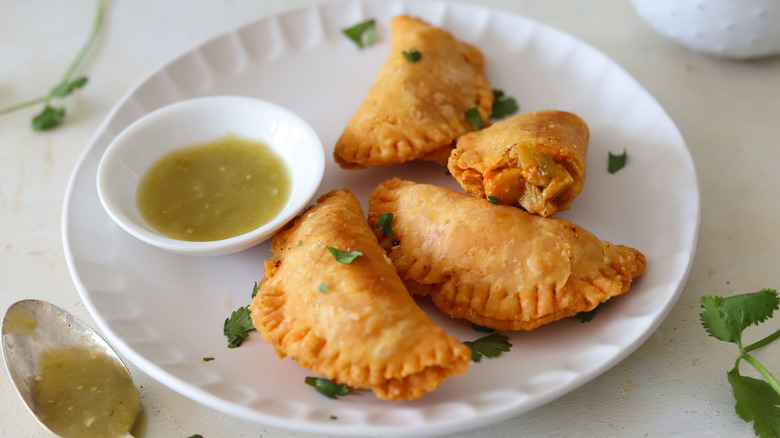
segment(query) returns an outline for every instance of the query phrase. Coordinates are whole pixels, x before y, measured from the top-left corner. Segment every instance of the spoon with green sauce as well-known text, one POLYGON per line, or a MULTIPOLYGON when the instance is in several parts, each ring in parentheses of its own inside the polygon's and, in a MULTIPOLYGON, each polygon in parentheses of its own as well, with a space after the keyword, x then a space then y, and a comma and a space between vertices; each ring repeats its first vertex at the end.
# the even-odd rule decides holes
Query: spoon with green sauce
POLYGON ((123 363, 106 341, 86 324, 70 313, 48 302, 36 300, 22 300, 12 305, 7 311, 2 322, 2 349, 4 361, 15 388, 31 412, 45 428, 60 437, 132 437, 130 432, 141 411, 140 395, 123 363))

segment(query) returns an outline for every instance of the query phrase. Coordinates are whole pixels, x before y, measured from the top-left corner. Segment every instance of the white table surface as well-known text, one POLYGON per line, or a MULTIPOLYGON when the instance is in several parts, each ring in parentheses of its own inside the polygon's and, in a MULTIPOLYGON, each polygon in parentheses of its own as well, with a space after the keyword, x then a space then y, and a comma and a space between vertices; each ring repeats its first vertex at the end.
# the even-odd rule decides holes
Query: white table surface
MULTIPOLYGON (((677 304, 661 327, 632 355, 591 382, 557 400, 508 421, 451 436, 516 437, 752 436, 751 426, 737 418, 726 374, 736 359, 736 348, 708 337, 698 321, 700 296, 715 294, 725 296, 779 286, 780 235, 776 227, 780 209, 780 57, 748 62, 726 60, 692 52, 660 37, 637 16, 627 0, 471 0, 476 3, 521 14, 559 28, 600 49, 629 72, 660 102, 680 129, 692 153, 700 182, 702 212, 698 247, 690 278, 677 304)), ((73 285, 64 259, 60 224, 65 188, 75 163, 106 114, 129 88, 172 58, 214 35, 271 13, 312 3, 307 0, 127 0, 108 2, 103 30, 97 45, 78 73, 89 74, 89 85, 67 100, 68 122, 46 133, 32 132, 29 124, 38 107, 0 117, 0 311, 22 298, 46 299, 70 310, 94 326, 73 285)), ((84 39, 92 19, 94 1, 0 0, 0 107, 38 96, 59 80, 84 39)), ((215 411, 174 392, 131 365, 148 416, 145 437, 163 437, 305 437, 309 435, 256 424, 215 411)), ((4 369, 0 373, 0 437, 48 436, 21 404, 4 369)), ((780 373, 780 345, 773 345, 756 354, 770 370, 780 373)), ((757 332, 775 330, 779 323, 775 321, 757 332)))

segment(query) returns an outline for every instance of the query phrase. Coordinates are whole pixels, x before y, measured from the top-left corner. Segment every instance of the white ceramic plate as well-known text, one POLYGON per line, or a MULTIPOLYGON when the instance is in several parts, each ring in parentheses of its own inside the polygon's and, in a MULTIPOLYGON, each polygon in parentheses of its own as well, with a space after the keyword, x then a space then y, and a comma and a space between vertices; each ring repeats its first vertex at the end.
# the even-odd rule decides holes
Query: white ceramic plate
MULTIPOLYGON (((101 125, 75 169, 65 200, 63 223, 64 246, 71 274, 89 311, 110 342, 142 370, 180 393, 227 413, 274 426, 336 435, 418 436, 483 426, 531 410, 589 381, 632 353, 660 324, 680 295, 692 261, 699 221, 699 197, 694 167, 681 135, 660 106, 634 79, 604 55, 570 36, 522 17, 477 6, 412 0, 350 1, 305 8, 267 17, 212 40, 180 56, 130 90, 101 125), (141 243, 117 227, 100 207, 95 185, 97 164, 108 143, 128 124, 149 111, 175 101, 211 94, 243 94, 277 102, 304 117, 319 134, 326 148, 327 167, 320 193, 348 186, 365 205, 369 192, 380 182, 393 176, 457 188, 454 180, 435 164, 416 163, 356 171, 342 171, 331 159, 332 148, 346 122, 362 100, 389 51, 388 23, 393 14, 415 14, 482 48, 491 84, 517 99, 523 112, 550 107, 580 114, 592 131, 584 190, 568 212, 559 215, 580 224, 605 240, 638 248, 647 256, 648 268, 628 293, 607 303, 590 324, 571 319, 557 322, 531 332, 511 333, 512 351, 471 366, 466 375, 451 379, 420 400, 400 403, 379 400, 367 391, 332 401, 302 382, 309 372, 288 359, 280 360, 256 332, 240 348, 228 350, 221 326, 232 310, 249 303, 253 283, 263 277, 262 263, 269 255, 269 242, 244 252, 215 258, 178 256, 141 243), (378 19, 378 44, 361 51, 339 31, 366 18, 378 19), (628 152, 628 165, 616 174, 607 173, 607 152, 620 153, 628 152)), ((467 323, 444 318, 424 300, 419 301, 431 316, 461 340, 480 338, 467 323)))

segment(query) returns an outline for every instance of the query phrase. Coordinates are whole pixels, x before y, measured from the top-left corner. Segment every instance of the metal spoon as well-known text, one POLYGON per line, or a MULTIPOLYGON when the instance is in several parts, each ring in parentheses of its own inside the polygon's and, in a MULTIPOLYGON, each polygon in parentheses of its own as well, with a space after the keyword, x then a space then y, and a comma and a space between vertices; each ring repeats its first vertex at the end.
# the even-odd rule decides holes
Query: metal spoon
MULTIPOLYGON (((129 416, 134 420, 140 412, 137 390, 130 379, 128 370, 115 352, 103 338, 81 320, 68 312, 50 303, 44 301, 28 299, 17 302, 9 307, 3 319, 2 328, 2 351, 5 364, 16 390, 30 411, 42 426, 51 432, 56 433, 42 418, 40 404, 36 399, 36 384, 47 376, 41 376, 41 358, 46 354, 55 351, 77 352, 87 350, 95 356, 103 355, 115 361, 117 373, 122 374, 122 370, 127 373, 128 389, 131 395, 125 416, 129 416)), ((118 436, 124 437, 133 437, 125 431, 118 436)))

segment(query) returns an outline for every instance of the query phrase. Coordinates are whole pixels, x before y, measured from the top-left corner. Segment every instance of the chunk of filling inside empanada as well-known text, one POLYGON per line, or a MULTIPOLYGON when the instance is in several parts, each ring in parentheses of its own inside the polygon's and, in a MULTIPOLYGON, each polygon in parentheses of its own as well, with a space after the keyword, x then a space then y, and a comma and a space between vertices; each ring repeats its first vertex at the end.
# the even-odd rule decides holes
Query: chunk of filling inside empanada
POLYGON ((456 147, 449 158, 448 169, 467 192, 494 200, 506 205, 519 205, 529 212, 547 217, 560 210, 566 210, 581 190, 585 179, 585 156, 589 140, 589 130, 584 121, 576 115, 565 111, 544 110, 515 116, 498 122, 483 130, 466 134, 458 139, 456 147))
POLYGON ((478 49, 454 38, 452 34, 416 18, 401 15, 393 18, 390 25, 392 42, 390 52, 365 100, 350 120, 335 146, 334 159, 343 168, 354 169, 392 164, 421 159, 445 163, 455 141, 460 135, 474 130, 470 121, 466 119, 467 109, 476 108, 484 122, 488 123, 494 96, 484 74, 484 57, 478 49), (412 63, 403 53, 418 52, 420 58, 412 63))
POLYGON ((410 292, 420 295, 430 295, 434 303, 446 314, 499 330, 529 330, 549 322, 590 310, 610 298, 628 291, 633 278, 645 271, 645 256, 635 249, 603 241, 581 227, 564 220, 533 215, 515 207, 493 204, 481 198, 439 187, 394 179, 381 184, 369 197, 369 224, 376 224, 382 214, 393 213, 392 228, 394 238, 379 230, 374 231, 410 292))
POLYGON ((266 341, 272 344, 280 357, 289 356, 300 365, 341 384, 370 389, 379 397, 392 400, 415 399, 433 390, 449 377, 465 373, 471 358, 470 349, 435 324, 417 305, 404 286, 366 222, 359 202, 348 190, 327 193, 312 207, 285 227, 272 241, 272 258, 265 262, 265 275, 250 306, 253 323, 266 341))

